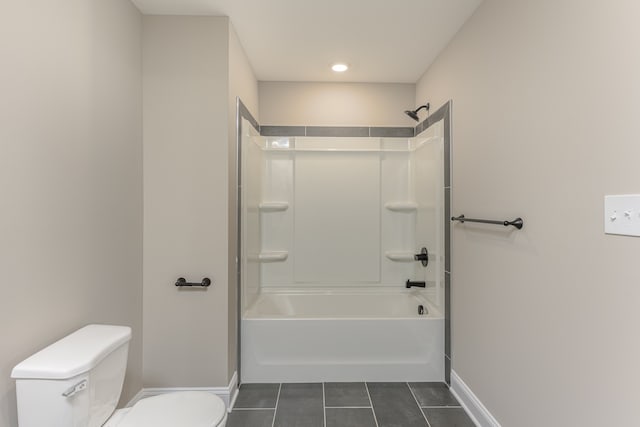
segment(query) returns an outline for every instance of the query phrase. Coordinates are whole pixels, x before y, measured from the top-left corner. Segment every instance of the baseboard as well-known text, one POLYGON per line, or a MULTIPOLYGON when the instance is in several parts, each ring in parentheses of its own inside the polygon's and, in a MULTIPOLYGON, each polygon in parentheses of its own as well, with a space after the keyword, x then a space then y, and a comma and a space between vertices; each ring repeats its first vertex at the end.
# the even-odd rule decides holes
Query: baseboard
POLYGON ((472 391, 457 374, 453 369, 451 372, 451 392, 453 393, 470 417, 478 427, 501 427, 497 420, 493 416, 472 391))
POLYGON ((130 400, 126 407, 130 407, 140 400, 145 398, 174 392, 187 391, 198 391, 211 393, 220 397, 224 402, 229 412, 232 408, 238 393, 237 380, 237 374, 235 371, 227 387, 177 387, 155 388, 143 388, 130 400))

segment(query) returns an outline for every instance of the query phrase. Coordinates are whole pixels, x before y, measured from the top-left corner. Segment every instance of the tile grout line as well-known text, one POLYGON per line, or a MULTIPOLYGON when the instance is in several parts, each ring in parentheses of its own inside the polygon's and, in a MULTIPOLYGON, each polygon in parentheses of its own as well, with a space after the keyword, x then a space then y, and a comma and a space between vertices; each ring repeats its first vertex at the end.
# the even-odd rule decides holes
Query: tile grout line
POLYGON ((244 411, 249 411, 266 410, 274 410, 277 408, 235 408, 234 406, 233 410, 244 411))
POLYGON ((279 383, 279 387, 276 402, 273 417, 272 423, 272 427, 276 426, 275 425, 275 422, 278 404, 279 404, 279 400, 282 386, 282 383, 279 383))
POLYGON ((430 409, 459 409, 463 407, 459 405, 455 406, 421 406, 421 408, 430 409))
POLYGON ((431 427, 431 425, 428 420, 426 415, 419 403, 411 387, 408 382, 406 384, 409 390, 415 401, 416 405, 417 405, 419 410, 422 414, 426 422, 428 427, 431 427))
POLYGON ((379 427, 378 421, 372 401, 370 393, 368 388, 368 384, 369 383, 365 382, 365 386, 371 407, 372 412, 374 417, 374 422, 375 420, 376 427, 379 427))
POLYGON ((326 406, 326 409, 371 409, 371 406, 326 406))
POLYGON ((326 404, 325 387, 325 383, 323 382, 322 381, 323 400, 323 426, 326 427, 326 404))

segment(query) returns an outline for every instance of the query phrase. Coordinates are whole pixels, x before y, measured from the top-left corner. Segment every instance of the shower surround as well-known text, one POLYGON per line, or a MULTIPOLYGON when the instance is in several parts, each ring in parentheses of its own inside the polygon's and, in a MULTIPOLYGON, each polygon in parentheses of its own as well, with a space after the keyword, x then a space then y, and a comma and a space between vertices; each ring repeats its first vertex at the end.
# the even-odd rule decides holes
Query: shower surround
MULTIPOLYGON (((246 120, 242 118, 241 159, 241 292, 239 309, 241 314, 241 382, 374 381, 445 381, 445 335, 444 142, 443 122, 435 123, 416 137, 371 137, 371 128, 347 128, 359 136, 263 136, 246 120), (426 268, 413 258, 425 246, 430 260, 426 268), (425 288, 405 288, 406 280, 425 282, 425 288)), ((331 134, 341 133, 333 128, 327 128, 331 134)), ((322 127, 310 133, 322 134, 322 127)))

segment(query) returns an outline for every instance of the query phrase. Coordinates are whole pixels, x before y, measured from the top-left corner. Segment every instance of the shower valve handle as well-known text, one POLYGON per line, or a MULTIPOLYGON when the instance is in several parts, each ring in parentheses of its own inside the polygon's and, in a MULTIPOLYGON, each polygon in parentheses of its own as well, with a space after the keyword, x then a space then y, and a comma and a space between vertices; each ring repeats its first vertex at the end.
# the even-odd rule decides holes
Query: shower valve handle
POLYGON ((415 261, 419 261, 421 262, 423 267, 427 267, 429 259, 428 254, 426 247, 422 247, 420 253, 414 255, 414 259, 415 261))

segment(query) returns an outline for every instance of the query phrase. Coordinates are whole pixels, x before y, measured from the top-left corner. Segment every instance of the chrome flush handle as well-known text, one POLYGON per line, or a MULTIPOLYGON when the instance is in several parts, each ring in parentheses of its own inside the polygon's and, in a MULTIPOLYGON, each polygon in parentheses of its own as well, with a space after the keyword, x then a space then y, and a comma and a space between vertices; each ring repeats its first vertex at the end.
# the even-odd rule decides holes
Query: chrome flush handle
POLYGON ((62 396, 67 397, 71 397, 87 388, 87 379, 85 379, 72 386, 62 393, 62 396))

